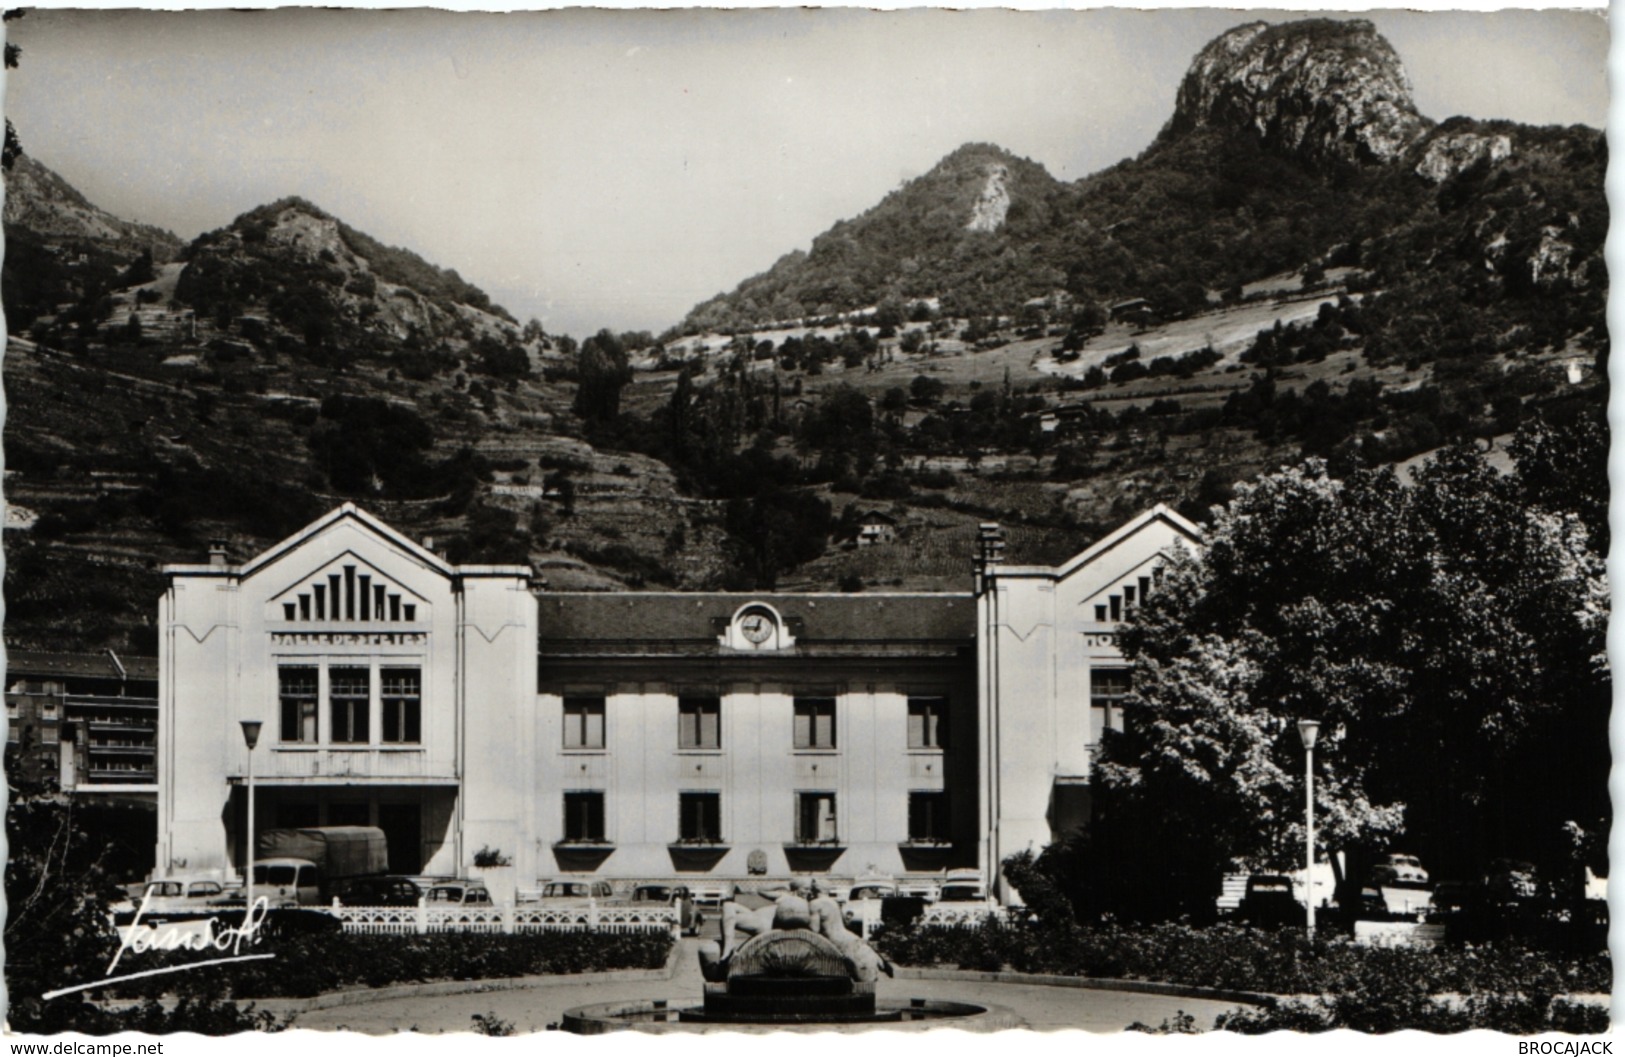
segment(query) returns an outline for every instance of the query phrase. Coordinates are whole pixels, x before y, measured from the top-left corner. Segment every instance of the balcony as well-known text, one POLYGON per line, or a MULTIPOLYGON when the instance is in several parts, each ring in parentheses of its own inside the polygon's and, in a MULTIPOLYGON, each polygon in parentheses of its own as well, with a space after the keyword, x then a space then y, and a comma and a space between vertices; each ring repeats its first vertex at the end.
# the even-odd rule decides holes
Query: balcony
MULTIPOLYGON (((362 780, 385 784, 458 784, 454 766, 450 761, 433 760, 421 746, 405 747, 356 746, 352 747, 281 747, 255 753, 255 779, 257 784, 296 784, 362 780)), ((239 761, 231 776, 233 781, 242 781, 246 775, 246 754, 239 751, 239 761)))

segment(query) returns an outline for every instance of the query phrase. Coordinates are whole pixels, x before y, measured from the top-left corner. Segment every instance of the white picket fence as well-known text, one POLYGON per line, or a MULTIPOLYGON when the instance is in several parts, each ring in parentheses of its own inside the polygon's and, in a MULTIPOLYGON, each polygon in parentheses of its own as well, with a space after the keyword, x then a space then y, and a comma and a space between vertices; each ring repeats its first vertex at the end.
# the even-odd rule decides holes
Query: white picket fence
POLYGON ((340 920, 345 933, 411 935, 437 933, 483 933, 506 934, 552 931, 627 933, 666 928, 676 937, 680 926, 677 908, 635 908, 610 906, 542 907, 521 904, 517 906, 437 907, 420 906, 388 907, 336 906, 328 911, 340 920))

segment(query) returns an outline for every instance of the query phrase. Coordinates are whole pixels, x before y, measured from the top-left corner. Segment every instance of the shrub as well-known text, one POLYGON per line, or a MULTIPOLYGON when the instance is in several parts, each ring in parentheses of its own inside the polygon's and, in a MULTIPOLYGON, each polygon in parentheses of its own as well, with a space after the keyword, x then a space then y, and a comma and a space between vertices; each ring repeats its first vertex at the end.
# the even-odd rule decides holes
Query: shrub
MULTIPOLYGON (((655 928, 631 933, 565 932, 501 934, 353 935, 262 937, 254 952, 275 954, 275 958, 213 967, 205 972, 185 972, 113 985, 107 992, 120 997, 157 997, 169 993, 192 999, 222 995, 231 999, 307 997, 341 989, 440 980, 477 980, 536 975, 570 974, 608 970, 657 968, 666 962, 672 941, 668 930, 655 928)), ((198 960, 186 951, 144 955, 143 967, 160 967, 198 960)))
MULTIPOLYGON (((1611 967, 1605 950, 1583 955, 1558 954, 1505 943, 1443 948, 1364 947, 1342 936, 1322 935, 1312 942, 1296 929, 1259 930, 1227 926, 1200 928, 1177 924, 1132 929, 1110 924, 1092 927, 1067 926, 1056 911, 1042 924, 989 922, 977 928, 928 927, 881 930, 874 943, 881 952, 897 963, 1147 980, 1284 994, 1331 994, 1343 1005, 1339 1016, 1377 1024, 1376 1007, 1410 995, 1420 1002, 1433 995, 1535 996, 1610 991, 1611 967)), ((1491 1010, 1486 1005, 1474 1015, 1509 1017, 1511 1008, 1491 1010)), ((1520 1016, 1544 1016, 1543 1007, 1520 1007, 1520 1016)), ((1581 1019, 1584 1011, 1553 1011, 1549 1015, 1581 1019)))

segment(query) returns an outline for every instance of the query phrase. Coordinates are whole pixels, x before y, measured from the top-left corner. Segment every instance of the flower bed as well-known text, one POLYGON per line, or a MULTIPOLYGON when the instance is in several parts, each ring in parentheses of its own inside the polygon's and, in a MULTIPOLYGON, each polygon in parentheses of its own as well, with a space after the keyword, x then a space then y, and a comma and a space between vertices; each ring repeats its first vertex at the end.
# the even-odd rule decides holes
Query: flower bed
MULTIPOLYGON (((269 939, 253 948, 253 953, 275 953, 275 958, 138 980, 108 988, 108 997, 127 998, 166 994, 220 996, 235 999, 306 997, 347 988, 447 980, 476 980, 631 969, 655 969, 664 965, 674 942, 668 928, 639 932, 556 932, 517 934, 431 934, 416 936, 329 934, 269 939)), ((198 960, 200 955, 181 953, 143 954, 139 968, 146 969, 198 960)))

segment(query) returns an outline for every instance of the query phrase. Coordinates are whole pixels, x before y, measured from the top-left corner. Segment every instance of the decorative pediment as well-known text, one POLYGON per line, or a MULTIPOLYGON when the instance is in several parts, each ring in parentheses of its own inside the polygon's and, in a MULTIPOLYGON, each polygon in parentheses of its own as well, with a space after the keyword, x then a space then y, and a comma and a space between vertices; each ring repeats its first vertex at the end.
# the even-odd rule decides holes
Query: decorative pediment
POLYGON ((1124 574, 1118 576, 1081 600, 1078 605, 1085 611, 1085 619, 1100 623, 1114 623, 1124 620, 1155 591, 1161 580, 1164 558, 1161 553, 1150 556, 1124 574))
POLYGON ((371 624, 406 625, 426 623, 430 617, 429 604, 420 594, 404 586, 352 551, 346 551, 295 582, 268 601, 268 619, 300 624, 321 625, 366 623, 371 624))

